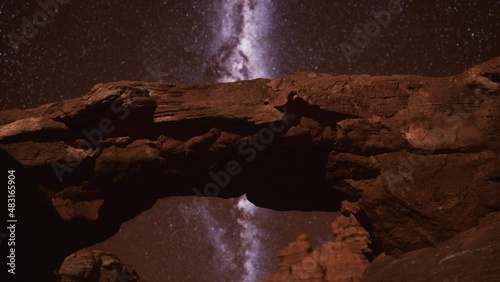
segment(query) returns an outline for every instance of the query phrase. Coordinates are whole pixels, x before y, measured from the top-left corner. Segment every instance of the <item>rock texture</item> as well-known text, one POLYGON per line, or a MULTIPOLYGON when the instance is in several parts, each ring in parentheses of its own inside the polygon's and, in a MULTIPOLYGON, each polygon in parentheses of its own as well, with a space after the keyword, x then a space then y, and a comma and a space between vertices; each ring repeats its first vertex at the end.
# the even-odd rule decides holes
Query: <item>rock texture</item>
POLYGON ((141 281, 135 270, 129 266, 122 264, 120 260, 114 255, 110 253, 94 250, 82 249, 66 257, 59 269, 58 275, 61 282, 83 282, 87 281, 108 282, 139 282, 141 281))
POLYGON ((332 230, 335 237, 335 241, 328 241, 319 248, 313 251, 306 235, 300 235, 297 240, 291 243, 277 254, 280 260, 278 273, 273 274, 263 281, 268 282, 301 281, 353 282, 354 281, 361 281, 361 277, 369 263, 363 252, 368 250, 369 236, 368 232, 361 226, 352 214, 350 217, 340 216, 332 225, 332 230))
POLYGON ((500 281, 500 213, 492 213, 481 220, 477 226, 461 233, 449 240, 439 243, 437 247, 429 247, 409 252, 397 258, 391 257, 383 254, 373 261, 366 271, 362 281, 379 281, 395 282, 404 281, 443 281, 447 282, 462 281, 500 281))
POLYGON ((188 195, 230 197, 247 194, 248 199, 258 205, 275 209, 328 210, 354 214, 371 235, 373 256, 382 252, 394 258, 412 251, 437 245, 477 225, 480 219, 500 209, 500 144, 499 140, 500 114, 500 56, 453 77, 435 78, 407 75, 383 76, 357 76, 298 73, 272 80, 262 79, 225 84, 189 86, 162 83, 118 82, 99 84, 82 97, 27 110, 0 111, 0 152, 4 165, 17 172, 18 197, 24 199, 16 214, 25 224, 25 235, 35 231, 40 236, 30 243, 35 247, 43 246, 47 251, 31 257, 35 272, 46 276, 69 254, 114 234, 122 222, 150 207, 156 199, 173 195, 188 195))

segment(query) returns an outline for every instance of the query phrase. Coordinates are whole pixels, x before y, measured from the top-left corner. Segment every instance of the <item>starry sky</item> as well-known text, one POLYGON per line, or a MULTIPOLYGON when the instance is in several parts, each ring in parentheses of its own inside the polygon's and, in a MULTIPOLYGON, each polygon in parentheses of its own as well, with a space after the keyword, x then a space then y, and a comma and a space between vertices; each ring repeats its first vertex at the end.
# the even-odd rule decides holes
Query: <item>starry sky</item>
MULTIPOLYGON (((416 74, 430 76, 450 76, 500 54, 500 0, 471 1, 459 0, 426 1, 408 0, 359 1, 337 0, 218 0, 214 1, 106 0, 43 0, 39 1, 5 0, 0 2, 0 63, 2 67, 0 109, 28 108, 85 94, 96 83, 124 80, 160 81, 190 84, 224 82, 261 77, 272 78, 303 70, 339 74, 416 74)), ((154 207, 123 225, 119 233, 95 247, 115 253, 126 262, 132 264, 147 281, 258 281, 277 269, 276 252, 302 232, 308 233, 314 246, 330 235, 329 223, 339 214, 323 212, 279 212, 255 207, 243 197, 236 199, 210 199, 201 206, 195 203, 196 199, 172 197, 160 200, 154 207), (184 207, 200 206, 187 220, 183 213, 184 207)))
MULTIPOLYGON (((39 5, 37 1, 5 0, 0 2, 0 63, 2 67, 0 109, 33 107, 41 104, 81 95, 97 83, 121 80, 165 81, 191 84, 259 77, 271 78, 302 70, 339 74, 392 74, 396 73, 435 76, 451 75, 498 55, 500 37, 500 2, 496 0, 471 1, 459 0, 426 1, 408 0, 351 1, 347 0, 221 0, 212 1, 108 0, 58 0, 57 9, 52 5, 39 5), (347 58, 341 48, 347 44, 359 50, 347 58), (373 15, 378 15, 378 28, 371 23, 377 18, 373 15), (382 11, 389 12, 390 19, 385 18, 382 11), (398 3, 398 9, 388 9, 398 3)), ((57 0, 42 0, 43 4, 57 0)))
POLYGON ((93 246, 91 248, 113 252, 124 262, 134 267, 145 281, 151 282, 178 281, 217 281, 240 282, 262 281, 265 277, 278 269, 277 252, 303 233, 308 234, 313 249, 334 238, 330 226, 339 214, 334 212, 323 212, 277 211, 256 207, 243 196, 235 199, 205 198, 206 202, 199 198, 191 197, 171 197, 159 200, 154 207, 122 225, 118 233, 107 240, 93 246))

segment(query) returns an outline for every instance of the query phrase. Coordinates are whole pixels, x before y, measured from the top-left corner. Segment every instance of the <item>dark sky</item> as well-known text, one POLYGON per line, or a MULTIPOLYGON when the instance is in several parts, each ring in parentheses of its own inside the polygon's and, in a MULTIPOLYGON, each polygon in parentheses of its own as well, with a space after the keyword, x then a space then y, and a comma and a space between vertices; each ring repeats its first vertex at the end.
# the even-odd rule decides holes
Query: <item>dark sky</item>
MULTIPOLYGON (((303 70, 340 74, 417 74, 429 76, 449 76, 500 54, 500 0, 468 1, 463 0, 421 1, 275 0, 160 1, 156 0, 99 0, 77 1, 59 0, 62 4, 44 6, 35 1, 7 0, 0 3, 0 63, 2 67, 0 109, 27 108, 84 94, 96 83, 123 80, 163 81, 189 84, 232 81, 260 77, 272 78, 303 70)), ((257 281, 277 268, 276 252, 303 231, 313 238, 326 238, 329 233, 329 223, 336 217, 336 213, 277 212, 248 206, 237 208, 238 199, 227 200, 213 199, 188 222, 182 216, 182 204, 192 205, 193 198, 169 198, 160 201, 150 210, 123 225, 122 230, 108 241, 98 245, 101 249, 115 252, 125 261, 135 266, 147 281, 257 281)), ((41 0, 42 3, 57 3, 56 0, 41 0)))

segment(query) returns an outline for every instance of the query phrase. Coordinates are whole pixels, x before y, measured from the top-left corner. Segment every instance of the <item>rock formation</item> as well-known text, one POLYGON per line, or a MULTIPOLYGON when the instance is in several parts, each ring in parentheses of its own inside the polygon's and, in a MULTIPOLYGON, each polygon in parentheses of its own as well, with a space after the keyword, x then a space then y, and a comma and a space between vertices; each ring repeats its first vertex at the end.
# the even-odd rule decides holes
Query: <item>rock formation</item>
POLYGON ((141 281, 135 270, 129 266, 123 264, 114 254, 93 250, 82 249, 68 256, 63 262, 58 271, 58 275, 61 282, 71 282, 94 281, 121 282, 125 281, 130 282, 139 282, 141 281))
POLYGON ((427 247, 406 253, 396 258, 382 254, 371 263, 364 275, 362 280, 367 282, 376 281, 398 282, 403 281, 442 281, 446 282, 463 281, 500 281, 500 213, 496 212, 489 215, 482 219, 478 225, 466 231, 460 233, 451 239, 440 243, 435 247, 427 247))
POLYGON ((369 263, 362 250, 368 250, 369 235, 365 229, 360 225, 353 215, 349 217, 340 216, 332 225, 332 230, 336 240, 327 242, 319 248, 313 251, 309 243, 306 235, 300 235, 295 242, 290 243, 285 249, 281 250, 278 254, 280 261, 279 268, 279 272, 271 275, 264 282, 303 281, 352 282, 350 281, 360 281, 362 275, 369 263))
MULTIPOLYGON (((380 76, 358 76, 299 73, 271 80, 261 79, 224 84, 189 86, 172 84, 122 81, 97 85, 85 96, 26 110, 9 110, 0 112, 0 153, 4 167, 16 170, 18 206, 16 215, 23 224, 23 234, 39 234, 27 242, 24 248, 46 249, 29 257, 32 272, 48 278, 69 254, 114 234, 122 222, 151 207, 156 199, 176 195, 232 197, 244 194, 257 205, 280 210, 325 210, 352 213, 370 233, 373 257, 381 253, 391 257, 397 257, 423 248, 434 247, 477 225, 482 218, 500 209, 500 145, 499 138, 500 116, 500 56, 456 76, 443 78, 432 78, 410 75, 380 76)), ((381 268, 369 268, 374 277, 381 268)))

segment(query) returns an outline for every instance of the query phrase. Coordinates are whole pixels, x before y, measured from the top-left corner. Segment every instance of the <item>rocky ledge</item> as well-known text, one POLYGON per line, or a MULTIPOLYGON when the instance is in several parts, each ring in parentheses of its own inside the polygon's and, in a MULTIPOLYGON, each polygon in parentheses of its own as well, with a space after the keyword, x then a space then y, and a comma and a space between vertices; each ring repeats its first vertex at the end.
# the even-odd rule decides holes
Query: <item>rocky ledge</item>
MULTIPOLYGON (((25 242, 25 247, 40 250, 28 258, 29 272, 47 280, 68 255, 114 234, 122 223, 152 206, 157 199, 174 195, 233 197, 244 194, 257 205, 278 210, 327 210, 353 214, 370 235, 368 259, 376 257, 362 279, 381 281, 396 279, 395 271, 410 261, 442 265, 460 262, 448 256, 467 259, 480 248, 493 256, 487 261, 470 259, 468 268, 460 268, 464 277, 481 269, 498 274, 498 268, 479 268, 479 263, 492 263, 499 259, 495 250, 499 238, 497 229, 477 224, 497 218, 491 214, 500 210, 500 94, 500 56, 453 77, 435 78, 410 75, 381 76, 298 73, 271 80, 261 79, 231 83, 190 86, 163 83, 131 82, 127 81, 99 84, 84 96, 27 110, 0 111, 0 153, 6 169, 15 170, 18 204, 16 215, 23 224, 23 234, 38 234, 25 242), (464 233, 490 237, 494 240, 470 240, 471 249, 455 247, 446 248, 446 244, 459 244, 464 233), (440 261, 425 259, 431 252, 440 252, 440 261)), ((413 272, 414 282, 430 274, 413 272)))

